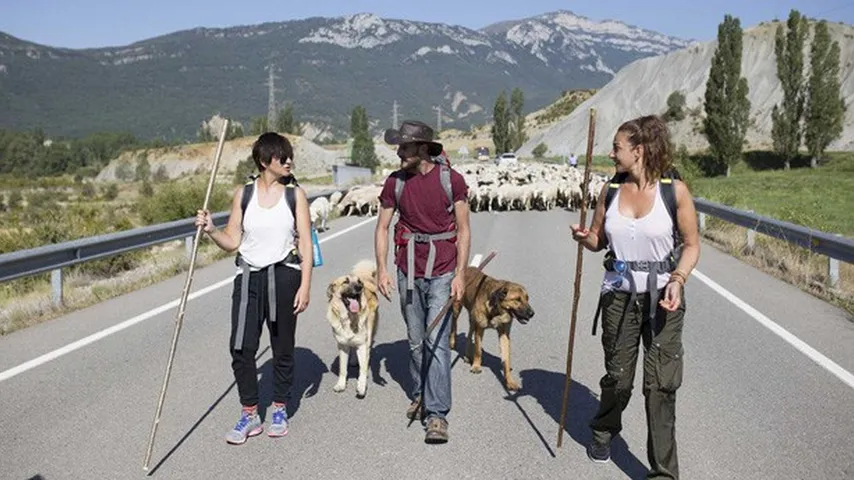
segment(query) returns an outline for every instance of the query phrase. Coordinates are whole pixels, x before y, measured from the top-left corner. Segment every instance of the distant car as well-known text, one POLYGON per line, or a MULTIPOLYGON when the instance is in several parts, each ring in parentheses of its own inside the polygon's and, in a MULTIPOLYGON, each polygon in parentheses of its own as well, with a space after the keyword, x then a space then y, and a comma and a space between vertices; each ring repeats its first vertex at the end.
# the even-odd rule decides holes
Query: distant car
POLYGON ((508 152, 501 155, 495 159, 495 165, 501 165, 518 164, 518 159, 516 155, 512 152, 508 152))

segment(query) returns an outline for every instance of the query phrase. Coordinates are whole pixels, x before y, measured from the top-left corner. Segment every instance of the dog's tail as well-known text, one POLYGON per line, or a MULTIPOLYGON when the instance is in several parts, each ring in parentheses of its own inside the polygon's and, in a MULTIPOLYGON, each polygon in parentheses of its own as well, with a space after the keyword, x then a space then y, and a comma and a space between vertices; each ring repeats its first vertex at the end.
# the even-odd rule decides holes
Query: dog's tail
POLYGON ((352 274, 358 277, 363 279, 367 279, 375 282, 377 277, 377 269, 375 261, 369 260, 362 260, 355 264, 352 270, 352 274))

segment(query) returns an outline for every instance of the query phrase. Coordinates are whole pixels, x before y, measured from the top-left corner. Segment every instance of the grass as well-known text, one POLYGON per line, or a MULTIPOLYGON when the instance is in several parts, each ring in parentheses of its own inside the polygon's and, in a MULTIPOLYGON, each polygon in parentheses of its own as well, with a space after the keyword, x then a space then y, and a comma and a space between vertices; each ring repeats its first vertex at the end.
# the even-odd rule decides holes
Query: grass
MULTIPOLYGON (((854 152, 830 153, 826 162, 816 169, 803 166, 789 170, 771 169, 766 166, 771 162, 756 161, 770 156, 762 152, 748 152, 747 162, 734 166, 730 177, 694 178, 689 183, 693 195, 715 202, 822 231, 854 238, 854 152)), ((746 229, 714 218, 708 218, 704 238, 735 257, 854 314, 854 264, 840 263, 840 278, 837 287, 831 288, 828 284, 828 258, 773 238, 756 234, 756 246, 751 251, 746 244, 746 229)))
MULTIPOLYGON (((4 335, 63 315, 145 287, 169 278, 187 272, 189 264, 183 241, 177 241, 147 249, 141 252, 145 260, 136 268, 108 278, 99 277, 83 274, 71 274, 64 279, 63 306, 54 306, 51 302, 51 287, 49 277, 44 275, 8 282, 0 292, 0 335, 4 335), (11 283, 26 281, 31 283, 23 294, 17 292, 11 283)), ((196 269, 229 256, 210 241, 205 239, 200 246, 197 254, 196 269)), ((175 298, 180 297, 180 292, 176 292, 175 298)))
POLYGON ((826 232, 854 237, 854 153, 833 154, 828 163, 816 169, 804 168, 794 168, 790 170, 772 170, 760 171, 736 168, 731 177, 698 178, 691 181, 691 189, 694 196, 745 210, 752 210, 758 214, 801 225, 826 232))

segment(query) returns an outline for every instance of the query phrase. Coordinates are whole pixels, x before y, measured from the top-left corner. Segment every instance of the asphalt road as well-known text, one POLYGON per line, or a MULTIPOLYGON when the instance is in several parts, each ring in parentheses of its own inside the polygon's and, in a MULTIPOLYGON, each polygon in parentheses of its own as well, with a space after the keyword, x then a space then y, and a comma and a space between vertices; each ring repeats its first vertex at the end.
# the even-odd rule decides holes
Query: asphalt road
MULTIPOLYGON (((292 478, 575 478, 594 479, 643 478, 646 468, 646 431, 639 375, 610 464, 592 464, 584 453, 590 436, 587 424, 598 405, 598 379, 605 373, 599 339, 589 334, 601 273, 601 255, 585 253, 569 408, 562 448, 556 448, 564 381, 576 254, 566 226, 577 219, 575 212, 487 213, 473 215, 472 255, 498 251, 486 272, 527 285, 536 314, 530 324, 513 328, 513 367, 523 389, 513 396, 503 389, 497 335, 490 330, 485 337, 485 373, 472 375, 461 358, 454 363, 450 443, 439 446, 424 445, 422 426, 406 421, 407 347, 398 302, 382 301, 367 398, 356 399, 354 376, 343 394, 332 392, 337 370, 336 348, 325 314, 325 286, 361 258, 372 258, 373 221, 355 217, 336 220, 322 237, 325 265, 315 270, 310 309, 300 317, 297 335, 297 374, 289 435, 275 440, 261 435, 238 447, 225 444, 224 436, 237 420, 239 408, 227 351, 232 263, 229 259, 196 271, 192 299, 188 305, 151 464, 153 478, 269 479, 278 474, 292 478)), ((677 436, 682 476, 687 479, 854 479, 854 321, 843 312, 703 244, 700 263, 686 290, 685 373, 677 404, 677 436)), ((143 479, 142 465, 172 337, 177 302, 185 277, 181 276, 0 339, 0 479, 143 479)), ((262 350, 259 361, 262 403, 269 403, 271 394, 270 351, 262 350)))

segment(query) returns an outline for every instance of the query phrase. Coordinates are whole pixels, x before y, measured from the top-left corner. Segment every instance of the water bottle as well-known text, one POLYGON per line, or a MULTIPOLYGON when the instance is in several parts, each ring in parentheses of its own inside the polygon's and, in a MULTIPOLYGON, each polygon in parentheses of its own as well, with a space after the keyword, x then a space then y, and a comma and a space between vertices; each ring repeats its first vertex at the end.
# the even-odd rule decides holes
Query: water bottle
POLYGON ((318 267, 323 265, 323 260, 320 248, 318 237, 316 231, 313 226, 311 229, 311 235, 313 255, 313 266, 318 267))

